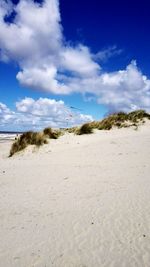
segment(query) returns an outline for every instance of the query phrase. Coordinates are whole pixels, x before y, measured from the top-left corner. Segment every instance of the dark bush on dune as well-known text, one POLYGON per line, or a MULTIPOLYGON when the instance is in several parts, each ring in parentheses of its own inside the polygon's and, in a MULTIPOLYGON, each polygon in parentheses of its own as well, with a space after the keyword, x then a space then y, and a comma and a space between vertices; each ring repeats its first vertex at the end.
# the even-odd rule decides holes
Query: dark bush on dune
POLYGON ((76 134, 79 135, 85 134, 89 134, 93 133, 93 130, 90 124, 91 123, 87 123, 83 124, 78 130, 77 128, 76 134))
POLYGON ((128 116, 127 114, 123 112, 118 112, 120 113, 115 113, 111 115, 99 122, 99 124, 98 129, 101 130, 109 130, 114 126, 120 128, 124 122, 128 120, 128 116))
POLYGON ((110 130, 111 129, 113 125, 112 122, 111 122, 107 120, 102 120, 104 121, 100 121, 102 122, 98 124, 100 125, 96 128, 99 130, 110 130))
POLYGON ((110 115, 104 119, 100 121, 95 121, 90 123, 91 127, 94 129, 105 130, 109 130, 113 128, 114 127, 120 128, 124 127, 135 126, 137 127, 139 122, 141 121, 142 123, 144 120, 145 119, 150 119, 150 114, 147 113, 143 110, 138 110, 128 113, 121 112, 115 113, 110 115))
POLYGON ((35 145, 39 147, 40 146, 47 143, 47 140, 43 133, 29 131, 29 132, 24 133, 13 143, 10 151, 10 155, 9 155, 10 157, 14 155, 16 153, 24 149, 29 145, 35 145))
POLYGON ((44 135, 48 136, 48 138, 53 139, 57 139, 61 136, 59 135, 62 135, 62 132, 59 130, 53 130, 49 127, 45 128, 43 131, 44 135))
POLYGON ((150 114, 147 113, 143 110, 135 110, 137 111, 130 112, 128 115, 128 119, 131 121, 135 123, 144 119, 145 118, 150 119, 150 114))

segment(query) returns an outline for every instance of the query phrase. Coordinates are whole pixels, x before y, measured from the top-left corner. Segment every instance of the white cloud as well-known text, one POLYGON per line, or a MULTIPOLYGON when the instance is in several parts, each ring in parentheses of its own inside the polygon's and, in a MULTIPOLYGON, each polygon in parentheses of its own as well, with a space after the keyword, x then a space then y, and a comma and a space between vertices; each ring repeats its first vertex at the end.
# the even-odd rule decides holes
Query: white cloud
POLYGON ((103 103, 103 104, 107 105, 108 109, 114 111, 121 110, 125 111, 129 111, 133 109, 145 109, 150 112, 150 81, 146 76, 142 75, 141 71, 137 68, 135 60, 130 63, 125 70, 121 70, 113 73, 106 73, 102 75, 101 76, 99 81, 100 85, 100 87, 99 85, 100 91, 98 97, 98 99, 99 103, 103 103))
POLYGON ((8 124, 12 121, 14 116, 14 112, 9 109, 6 105, 0 102, 0 124, 2 127, 8 124))
POLYGON ((86 93, 94 94, 92 95, 97 101, 98 103, 103 104, 107 107, 110 112, 119 111, 123 111, 127 112, 134 109, 144 109, 150 112, 150 80, 144 75, 141 72, 137 67, 136 62, 132 61, 125 70, 120 70, 115 72, 109 73, 102 73, 101 75, 93 77, 88 77, 83 79, 77 78, 68 79, 68 80, 73 91, 83 93, 86 98, 86 93))
POLYGON ((86 76, 90 77, 89 76, 97 75, 99 70, 100 70, 100 66, 92 60, 92 57, 88 48, 82 45, 78 45, 80 46, 76 47, 77 48, 67 47, 62 54, 62 64, 64 68, 65 69, 74 72, 77 76, 78 74, 84 77, 86 76))
POLYGON ((92 116, 79 113, 80 112, 75 112, 65 105, 63 101, 57 101, 53 99, 45 98, 39 98, 37 101, 32 98, 26 98, 16 102, 16 106, 17 112, 12 111, 4 104, 0 102, 0 125, 1 129, 14 130, 21 131, 33 129, 31 130, 40 130, 48 126, 59 128, 60 127, 68 127, 82 124, 89 121, 93 120, 92 116))
POLYGON ((59 94, 68 94, 70 90, 68 86, 62 83, 59 83, 56 77, 57 73, 57 69, 53 66, 48 66, 50 67, 42 68, 38 68, 34 67, 28 68, 24 68, 24 70, 23 71, 19 71, 17 75, 17 78, 21 84, 28 87, 38 89, 36 88, 41 88, 45 91, 51 91, 52 93, 59 94))
POLYGON ((57 0, 45 0, 42 6, 32 1, 25 0, 21 0, 17 6, 10 4, 1 5, 0 10, 0 37, 1 60, 13 60, 17 62, 21 69, 17 75, 19 82, 25 86, 31 87, 44 90, 58 94, 65 94, 71 92, 70 88, 63 84, 63 82, 58 79, 58 73, 67 71, 75 73, 75 75, 94 75, 100 68, 98 64, 92 60, 92 56, 88 48, 82 45, 80 45, 74 48, 66 45, 62 33, 60 22, 59 4, 57 0), (15 10, 16 16, 13 23, 7 24, 3 19, 11 10, 15 10))
POLYGON ((58 6, 58 2, 55 0, 46 0, 42 8, 39 4, 26 0, 21 0, 17 6, 13 5, 9 2, 5 6, 3 0, 0 7, 0 34, 1 38, 0 41, 0 45, 2 50, 9 58, 17 61, 22 68, 27 65, 38 64, 38 60, 43 58, 48 56, 52 57, 53 52, 56 57, 56 51, 58 51, 61 44, 61 40, 62 36, 61 31, 61 27, 59 24, 60 20, 60 16, 58 6), (4 22, 3 18, 14 10, 17 14, 15 18, 14 23, 9 24, 4 22))
POLYGON ((44 0, 43 6, 28 0, 20 0, 19 5, 14 5, 7 1, 2 0, 0 4, 0 58, 6 62, 12 60, 18 63, 20 70, 17 75, 17 79, 22 85, 36 89, 44 90, 56 94, 70 94, 74 92, 79 92, 85 96, 89 93, 100 103, 105 104, 110 111, 122 110, 127 111, 137 108, 143 108, 150 112, 150 81, 137 67, 134 61, 130 63, 125 69, 110 73, 104 73, 101 67, 97 62, 97 60, 105 61, 111 57, 121 53, 121 50, 117 50, 116 46, 110 47, 93 55, 88 47, 79 44, 75 47, 68 44, 65 40, 62 31, 58 0, 44 0), (5 14, 10 14, 14 9, 17 14, 13 22, 9 24, 4 21, 5 14))

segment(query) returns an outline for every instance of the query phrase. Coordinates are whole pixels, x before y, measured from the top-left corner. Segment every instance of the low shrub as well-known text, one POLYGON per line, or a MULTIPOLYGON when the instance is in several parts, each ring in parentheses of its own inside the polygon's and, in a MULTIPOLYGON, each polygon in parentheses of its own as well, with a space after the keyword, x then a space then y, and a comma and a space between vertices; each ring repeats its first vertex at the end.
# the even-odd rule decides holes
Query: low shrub
MULTIPOLYGON (((113 127, 122 128, 123 128, 136 125, 138 128, 138 122, 143 122, 144 124, 144 120, 145 118, 150 119, 150 114, 147 113, 143 110, 139 110, 128 113, 122 112, 115 113, 110 115, 104 119, 100 121, 94 121, 90 123, 88 123, 88 127, 92 129, 107 130, 109 130, 113 128, 113 127)), ((78 131, 80 133, 81 126, 78 131)))
POLYGON ((143 110, 135 110, 137 111, 133 111, 128 114, 128 119, 134 123, 139 122, 137 121, 141 121, 145 118, 150 119, 150 114, 149 114, 143 110))
POLYGON ((111 129, 113 125, 112 122, 111 122, 108 120, 104 120, 106 119, 103 120, 99 123, 98 130, 110 130, 111 129))
POLYGON ((93 133, 93 129, 91 125, 89 124, 91 123, 86 123, 84 124, 79 128, 78 129, 76 132, 77 135, 89 134, 93 133))
POLYGON ((49 127, 45 128, 43 131, 44 135, 48 136, 50 139, 57 139, 62 135, 62 131, 58 130, 53 130, 49 127))
POLYGON ((10 154, 9 157, 13 156, 16 153, 24 149, 29 145, 35 145, 39 147, 40 146, 47 143, 47 140, 44 134, 43 133, 28 131, 30 132, 23 133, 12 145, 10 150, 10 154))

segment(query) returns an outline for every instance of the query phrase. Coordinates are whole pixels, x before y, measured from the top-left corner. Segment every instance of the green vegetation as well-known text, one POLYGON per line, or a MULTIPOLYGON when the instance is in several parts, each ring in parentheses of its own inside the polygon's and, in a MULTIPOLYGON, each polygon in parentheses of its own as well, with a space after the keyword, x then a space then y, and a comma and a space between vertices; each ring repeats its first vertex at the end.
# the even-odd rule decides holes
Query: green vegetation
POLYGON ((146 118, 149 119, 150 119, 150 114, 147 113, 143 110, 139 110, 131 112, 128 114, 128 119, 131 120, 131 121, 136 123, 140 121, 144 121, 142 120, 146 118))
POLYGON ((16 153, 24 149, 29 145, 36 145, 38 147, 44 144, 46 144, 48 143, 46 137, 43 133, 29 131, 29 132, 24 133, 13 143, 10 151, 10 155, 9 155, 10 157, 14 155, 16 153))
POLYGON ((63 134, 62 131, 58 130, 53 130, 49 127, 45 128, 43 131, 44 135, 51 139, 57 139, 63 134))
MULTIPOLYGON (((137 128, 138 130, 138 125, 145 122, 145 118, 150 120, 150 114, 147 113, 143 110, 136 110, 138 111, 133 111, 129 113, 127 113, 121 112, 112 114, 100 121, 94 121, 90 123, 86 123, 79 127, 74 127, 65 129, 65 131, 79 135, 86 134, 92 134, 94 129, 105 130, 109 130, 113 128, 114 127, 120 128, 134 126, 136 130, 137 128)), ((29 145, 35 145, 38 147, 49 142, 47 140, 48 138, 52 139, 56 139, 60 137, 63 133, 61 130, 54 130, 49 127, 43 130, 43 132, 35 132, 31 131, 24 133, 18 138, 15 141, 12 145, 10 152, 10 157, 14 155, 16 153, 24 149, 29 145)))
POLYGON ((78 127, 73 127, 69 128, 66 128, 65 131, 69 133, 76 133, 76 132, 78 129, 78 127))
POLYGON ((14 154, 20 151, 25 149, 28 145, 34 145, 38 147, 43 146, 41 145, 46 144, 48 143, 47 138, 56 139, 60 137, 61 134, 62 136, 62 131, 58 130, 53 130, 50 128, 46 128, 42 131, 44 132, 36 132, 30 131, 23 133, 20 137, 16 139, 14 143, 12 144, 10 152, 9 157, 13 156, 14 154))
POLYGON ((90 124, 93 129, 105 130, 109 130, 113 128, 113 127, 122 128, 133 126, 138 127, 138 125, 141 121, 143 124, 145 118, 146 119, 150 119, 150 114, 147 113, 143 110, 139 110, 135 111, 128 113, 121 112, 112 114, 107 117, 104 119, 100 121, 96 122, 91 122, 90 124))
POLYGON ((132 126, 134 126, 137 130, 139 123, 144 123, 145 121, 145 119, 150 119, 150 114, 147 113, 143 110, 137 110, 129 113, 121 112, 120 112, 112 114, 100 121, 95 121, 88 123, 83 124, 81 127, 74 127, 65 129, 67 132, 77 134, 77 135, 88 134, 92 133, 94 129, 103 130, 109 130, 113 128, 114 127, 120 128, 124 128, 132 126))
POLYGON ((109 130, 113 128, 111 127, 116 127, 120 128, 124 126, 124 122, 128 121, 128 114, 127 114, 123 112, 118 112, 120 113, 115 113, 111 115, 99 122, 97 129, 102 130, 109 130))
POLYGON ((78 135, 87 134, 89 134, 93 133, 93 129, 90 123, 86 123, 81 126, 81 127, 77 129, 75 133, 78 135))

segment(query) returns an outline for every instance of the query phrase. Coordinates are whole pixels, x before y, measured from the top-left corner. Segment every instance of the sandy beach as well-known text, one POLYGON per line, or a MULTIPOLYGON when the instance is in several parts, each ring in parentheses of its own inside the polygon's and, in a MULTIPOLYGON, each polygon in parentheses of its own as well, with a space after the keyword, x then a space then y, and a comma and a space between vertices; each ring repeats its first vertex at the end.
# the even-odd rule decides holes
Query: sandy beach
POLYGON ((116 129, 109 131, 96 131, 92 135, 75 136, 71 134, 66 134, 57 140, 50 140, 49 144, 37 149, 32 146, 8 159, 11 141, 0 142, 0 267, 121 267, 150 267, 150 123, 147 122, 136 130, 134 128, 116 129))

